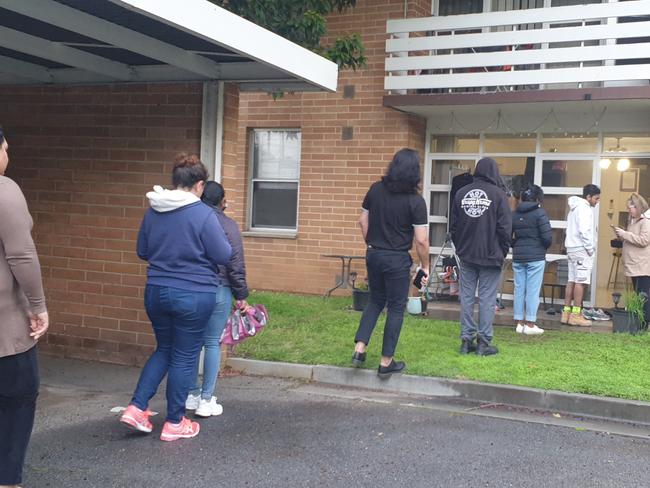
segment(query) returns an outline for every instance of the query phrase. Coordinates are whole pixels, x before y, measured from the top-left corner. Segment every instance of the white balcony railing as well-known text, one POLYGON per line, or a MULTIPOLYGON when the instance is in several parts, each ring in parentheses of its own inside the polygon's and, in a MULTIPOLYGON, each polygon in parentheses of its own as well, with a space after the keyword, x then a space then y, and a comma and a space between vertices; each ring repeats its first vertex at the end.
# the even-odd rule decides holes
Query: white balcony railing
POLYGON ((390 37, 386 42, 385 89, 395 93, 419 92, 448 93, 453 92, 540 89, 555 87, 609 86, 618 84, 647 85, 650 78, 650 0, 638 0, 622 2, 424 18, 387 21, 387 32, 390 37))

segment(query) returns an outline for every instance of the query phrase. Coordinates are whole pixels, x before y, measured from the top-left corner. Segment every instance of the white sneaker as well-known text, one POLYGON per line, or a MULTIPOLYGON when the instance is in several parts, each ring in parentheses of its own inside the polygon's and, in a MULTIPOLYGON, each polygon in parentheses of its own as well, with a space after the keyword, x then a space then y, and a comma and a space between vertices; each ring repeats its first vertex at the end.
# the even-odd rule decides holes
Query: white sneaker
POLYGON ((528 335, 540 335, 544 333, 544 329, 539 328, 537 325, 533 324, 532 326, 528 326, 524 327, 523 332, 523 334, 528 335))
POLYGON ((213 396, 209 401, 201 398, 200 403, 198 407, 195 412, 195 415, 203 417, 217 416, 223 414, 223 409, 222 405, 216 402, 217 398, 213 396))
POLYGON ((516 329, 516 333, 523 333, 524 329, 524 325, 520 324, 522 323, 517 323, 516 329))
POLYGON ((186 410, 196 410, 199 406, 201 398, 200 394, 195 395, 191 394, 189 394, 186 400, 185 405, 186 410))

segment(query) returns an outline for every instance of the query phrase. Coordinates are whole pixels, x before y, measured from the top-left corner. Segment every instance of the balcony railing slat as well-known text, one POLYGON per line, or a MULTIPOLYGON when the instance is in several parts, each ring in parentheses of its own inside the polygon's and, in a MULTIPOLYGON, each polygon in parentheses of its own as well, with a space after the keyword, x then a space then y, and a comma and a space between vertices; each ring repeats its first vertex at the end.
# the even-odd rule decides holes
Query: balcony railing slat
POLYGON ((414 70, 437 69, 446 69, 522 65, 531 65, 549 63, 559 63, 630 59, 650 57, 650 43, 610 45, 544 49, 533 49, 480 53, 456 54, 429 56, 393 57, 386 59, 386 72, 414 70))
POLYGON ((587 26, 553 28, 498 32, 493 32, 444 36, 433 36, 399 39, 390 39, 386 41, 386 52, 391 53, 414 51, 425 51, 445 49, 456 49, 495 46, 511 46, 544 43, 571 42, 606 39, 616 39, 642 37, 650 35, 650 21, 609 25, 607 24, 587 26))
POLYGON ((513 25, 513 16, 519 25, 527 24, 564 22, 626 16, 647 15, 650 10, 650 0, 621 2, 561 7, 556 7, 499 12, 410 19, 388 20, 387 25, 387 34, 433 31, 445 31, 467 29, 482 28, 486 26, 498 26, 513 25))
POLYGON ((650 79, 650 64, 607 66, 518 71, 506 72, 471 73, 431 75, 403 76, 391 76, 385 77, 385 90, 413 89, 438 89, 476 87, 483 87, 548 84, 562 83, 593 82, 650 79))

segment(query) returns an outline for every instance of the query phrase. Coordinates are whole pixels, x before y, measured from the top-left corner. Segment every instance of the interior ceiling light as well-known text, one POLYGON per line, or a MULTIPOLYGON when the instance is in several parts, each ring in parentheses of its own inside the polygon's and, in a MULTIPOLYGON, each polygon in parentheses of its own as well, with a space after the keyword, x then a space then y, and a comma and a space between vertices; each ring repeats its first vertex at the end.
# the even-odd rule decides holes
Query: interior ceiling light
POLYGON ((611 164, 611 160, 606 158, 600 160, 600 167, 603 169, 607 169, 609 168, 611 164))
POLYGON ((623 172, 621 171, 626 171, 630 166, 630 160, 626 158, 623 158, 618 160, 617 165, 617 170, 623 172))
POLYGON ((627 151, 627 148, 623 147, 620 146, 620 143, 621 137, 618 137, 616 138, 617 142, 616 146, 608 148, 607 151, 608 152, 612 152, 616 153, 625 152, 627 151))

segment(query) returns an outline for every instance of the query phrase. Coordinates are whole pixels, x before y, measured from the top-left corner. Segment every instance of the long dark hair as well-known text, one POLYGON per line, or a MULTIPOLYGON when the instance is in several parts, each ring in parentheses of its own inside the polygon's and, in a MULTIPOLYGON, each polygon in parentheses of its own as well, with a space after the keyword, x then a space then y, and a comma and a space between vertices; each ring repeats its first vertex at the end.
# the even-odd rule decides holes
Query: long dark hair
POLYGON ((381 179, 388 190, 394 193, 417 193, 421 182, 420 167, 420 159, 418 154, 415 150, 407 148, 403 148, 396 153, 388 166, 385 176, 381 179))

